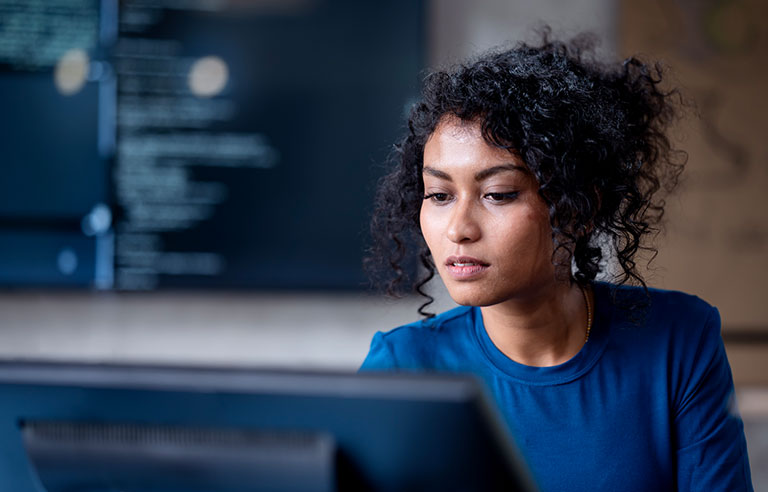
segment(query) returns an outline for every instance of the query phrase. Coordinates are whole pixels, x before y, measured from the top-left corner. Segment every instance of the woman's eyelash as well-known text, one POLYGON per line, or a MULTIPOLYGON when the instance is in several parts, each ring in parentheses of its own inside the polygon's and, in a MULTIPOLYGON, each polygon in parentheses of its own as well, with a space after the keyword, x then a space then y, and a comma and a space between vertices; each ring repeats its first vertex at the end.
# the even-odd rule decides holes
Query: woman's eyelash
POLYGON ((424 200, 427 200, 432 199, 435 201, 444 201, 447 199, 448 195, 447 193, 431 193, 424 196, 424 200))
POLYGON ((491 193, 485 193, 485 197, 491 198, 494 201, 500 201, 511 200, 516 199, 520 192, 493 192, 491 193))
MULTIPOLYGON (((483 197, 489 198, 493 201, 507 201, 514 200, 519 194, 519 192, 493 192, 491 193, 486 193, 483 197)), ((435 193, 431 193, 424 195, 423 200, 432 200, 437 202, 441 202, 446 201, 450 198, 448 193, 437 192, 435 193)))

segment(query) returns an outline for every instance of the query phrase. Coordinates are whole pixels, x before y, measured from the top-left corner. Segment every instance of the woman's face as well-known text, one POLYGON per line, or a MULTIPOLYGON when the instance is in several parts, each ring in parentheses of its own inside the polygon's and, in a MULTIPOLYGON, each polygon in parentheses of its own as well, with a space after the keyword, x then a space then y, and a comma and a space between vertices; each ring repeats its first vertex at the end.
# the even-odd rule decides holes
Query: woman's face
POLYGON ((480 123, 463 121, 449 116, 443 119, 425 145, 423 177, 425 194, 420 213, 421 230, 441 277, 454 301, 462 305, 489 306, 514 298, 521 299, 538 294, 555 283, 555 269, 552 262, 553 245, 547 205, 538 194, 538 183, 520 159, 508 151, 487 144, 481 134, 480 123))

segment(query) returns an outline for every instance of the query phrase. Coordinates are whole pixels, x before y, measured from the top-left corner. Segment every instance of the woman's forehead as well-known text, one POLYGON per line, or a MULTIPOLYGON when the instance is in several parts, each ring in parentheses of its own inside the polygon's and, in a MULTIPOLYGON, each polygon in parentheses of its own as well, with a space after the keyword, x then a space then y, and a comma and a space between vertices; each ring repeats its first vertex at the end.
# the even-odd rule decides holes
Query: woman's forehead
POLYGON ((481 122, 477 120, 465 121, 453 116, 445 116, 440 122, 425 144, 424 151, 424 165, 431 167, 487 167, 511 163, 522 165, 522 162, 517 155, 506 149, 494 146, 488 143, 483 136, 481 122))

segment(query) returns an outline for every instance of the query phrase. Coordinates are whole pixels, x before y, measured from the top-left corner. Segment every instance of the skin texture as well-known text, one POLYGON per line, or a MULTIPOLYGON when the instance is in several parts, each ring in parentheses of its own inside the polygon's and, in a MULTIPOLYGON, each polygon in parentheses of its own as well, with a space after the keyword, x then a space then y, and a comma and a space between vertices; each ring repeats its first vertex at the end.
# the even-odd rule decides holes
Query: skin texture
POLYGON ((538 193, 538 184, 521 159, 507 150, 489 145, 483 138, 479 122, 464 122, 448 115, 440 123, 425 145, 423 174, 425 198, 420 211, 420 226, 439 273, 453 299, 459 304, 480 306, 487 332, 497 347, 512 359, 528 365, 549 366, 564 362, 576 354, 583 344, 586 327, 586 306, 579 287, 557 274, 552 258, 554 248, 547 206, 538 193))

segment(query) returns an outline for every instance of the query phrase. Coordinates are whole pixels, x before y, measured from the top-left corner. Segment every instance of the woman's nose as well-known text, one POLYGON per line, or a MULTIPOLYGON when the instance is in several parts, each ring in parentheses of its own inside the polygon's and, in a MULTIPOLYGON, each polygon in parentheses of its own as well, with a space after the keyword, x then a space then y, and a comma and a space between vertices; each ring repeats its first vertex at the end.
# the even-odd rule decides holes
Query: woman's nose
POLYGON ((453 208, 447 231, 447 236, 449 240, 455 243, 473 242, 478 240, 481 235, 481 228, 475 217, 475 212, 471 203, 467 200, 460 200, 453 208))

